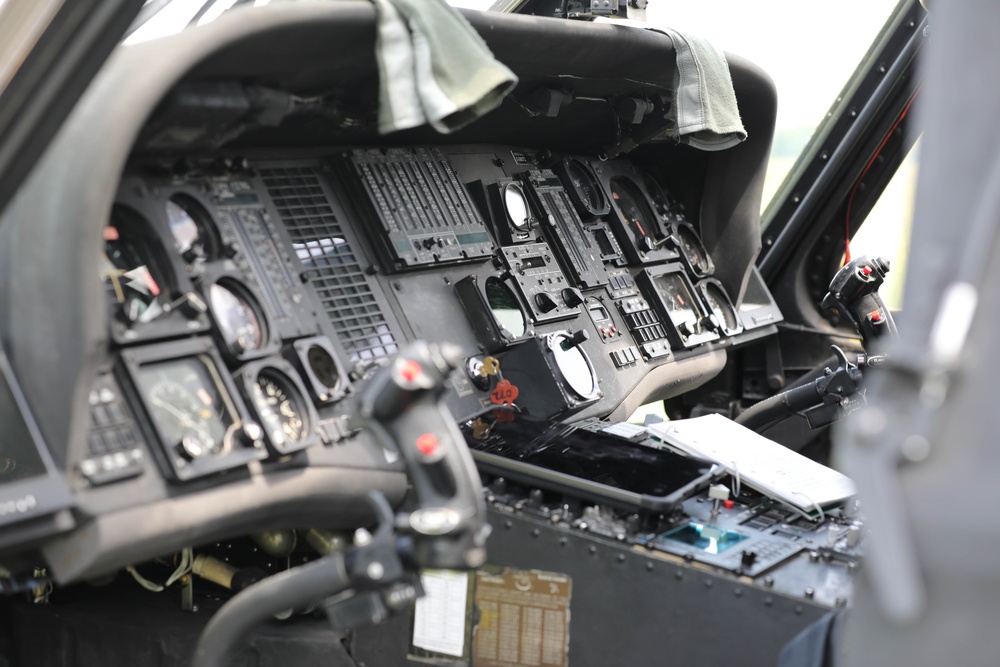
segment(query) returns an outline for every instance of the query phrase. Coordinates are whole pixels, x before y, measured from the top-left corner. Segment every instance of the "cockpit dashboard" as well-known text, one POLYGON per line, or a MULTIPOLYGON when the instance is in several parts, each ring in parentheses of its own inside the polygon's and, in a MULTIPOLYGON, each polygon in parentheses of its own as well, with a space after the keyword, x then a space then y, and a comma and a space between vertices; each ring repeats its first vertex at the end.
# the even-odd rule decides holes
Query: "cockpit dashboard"
POLYGON ((20 433, 0 459, 0 543, 10 564, 40 555, 57 581, 72 583, 190 545, 274 527, 354 528, 368 521, 363 492, 376 488, 397 504, 407 489, 398 454, 384 448, 352 421, 358 394, 375 371, 411 340, 456 344, 465 362, 451 377, 445 403, 458 422, 471 426, 504 411, 569 422, 595 418, 622 421, 641 404, 681 395, 717 376, 733 352, 773 335, 782 316, 752 263, 759 246, 759 194, 773 125, 774 93, 767 76, 735 56, 729 62, 750 140, 730 151, 704 154, 664 136, 662 119, 619 113, 622 101, 644 100, 660 111, 669 103, 673 50, 666 36, 630 28, 470 13, 468 19, 522 82, 500 109, 447 138, 420 128, 381 138, 374 130, 375 80, 373 10, 368 2, 292 3, 241 13, 163 40, 118 49, 0 224, 5 314, 4 401, 5 436, 20 433), (573 102, 558 110, 536 106, 541 91, 567 91, 573 102))

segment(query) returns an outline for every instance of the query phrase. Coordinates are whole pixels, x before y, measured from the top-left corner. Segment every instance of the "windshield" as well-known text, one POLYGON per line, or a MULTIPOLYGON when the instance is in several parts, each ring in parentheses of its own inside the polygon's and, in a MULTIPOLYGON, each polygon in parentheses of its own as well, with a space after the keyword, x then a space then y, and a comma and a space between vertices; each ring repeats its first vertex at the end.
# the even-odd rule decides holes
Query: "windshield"
MULTIPOLYGON (((646 25, 664 26, 709 39, 718 49, 747 58, 772 76, 778 93, 778 115, 762 202, 763 210, 824 118, 896 7, 898 0, 842 0, 833 9, 829 4, 786 0, 771 0, 766 3, 752 3, 745 0, 650 0, 646 9, 646 25)), ((448 0, 453 6, 484 10, 498 10, 517 3, 492 0, 448 0)))
MULTIPOLYGON (((764 5, 738 0, 650 0, 646 10, 646 25, 664 26, 709 39, 721 50, 746 58, 766 71, 775 82, 779 101, 775 133, 762 202, 765 208, 806 144, 827 114, 863 57, 896 7, 897 0, 841 0, 833 10, 828 4, 786 0, 772 0, 764 5)), ((268 4, 273 0, 147 0, 147 16, 141 16, 125 43, 139 42, 180 31, 187 26, 210 22, 233 6, 260 6, 268 4), (143 20, 155 13, 155 20, 143 20)), ((447 0, 454 7, 495 11, 508 11, 522 3, 518 0, 447 0)))
POLYGON ((710 39, 718 48, 753 61, 773 78, 778 94, 778 108, 775 133, 762 203, 765 207, 817 127, 824 118, 897 4, 897 0, 840 0, 833 9, 828 3, 803 2, 799 0, 771 0, 763 5, 742 0, 711 0, 705 3, 686 0, 652 0, 647 9, 647 24, 664 25, 710 39))

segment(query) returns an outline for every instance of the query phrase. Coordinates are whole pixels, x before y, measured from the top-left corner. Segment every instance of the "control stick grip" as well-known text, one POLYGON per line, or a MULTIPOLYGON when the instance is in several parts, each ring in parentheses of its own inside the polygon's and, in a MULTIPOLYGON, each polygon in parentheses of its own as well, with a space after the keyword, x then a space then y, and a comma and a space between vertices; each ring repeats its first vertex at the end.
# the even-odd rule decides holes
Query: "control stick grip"
POLYGON ((835 308, 857 327, 867 350, 877 338, 899 335, 892 317, 878 292, 890 268, 888 260, 880 257, 873 259, 863 256, 848 263, 837 272, 831 281, 828 292, 822 302, 822 308, 835 308))
POLYGON ((485 559, 485 539, 489 530, 479 476, 472 457, 451 413, 441 400, 449 374, 461 361, 459 349, 445 345, 432 345, 419 341, 408 345, 391 363, 376 374, 361 395, 359 415, 363 423, 386 448, 397 450, 405 463, 418 507, 406 516, 404 529, 414 535, 417 561, 424 567, 464 569, 478 567, 485 559))

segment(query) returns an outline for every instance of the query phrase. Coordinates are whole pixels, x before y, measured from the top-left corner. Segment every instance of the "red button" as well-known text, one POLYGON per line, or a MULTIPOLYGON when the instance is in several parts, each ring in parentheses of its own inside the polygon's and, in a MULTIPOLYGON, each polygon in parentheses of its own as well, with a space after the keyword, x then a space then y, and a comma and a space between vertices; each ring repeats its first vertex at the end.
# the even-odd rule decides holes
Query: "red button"
POLYGON ((732 499, 728 499, 723 501, 723 506, 727 509, 731 509, 733 508, 735 503, 732 499))
POLYGON ((419 363, 411 360, 405 360, 401 365, 400 370, 400 374, 405 381, 409 382, 413 382, 423 373, 422 368, 419 363))
POLYGON ((862 273, 866 276, 870 275, 872 272, 872 270, 870 266, 866 265, 862 267, 862 273))
POLYGON ((425 456, 430 456, 434 454, 438 451, 440 444, 436 436, 432 433, 425 433, 417 438, 416 442, 416 446, 419 452, 425 456))
POLYGON ((876 311, 872 311, 869 316, 870 318, 873 322, 877 322, 881 320, 882 318, 881 314, 877 309, 876 311))

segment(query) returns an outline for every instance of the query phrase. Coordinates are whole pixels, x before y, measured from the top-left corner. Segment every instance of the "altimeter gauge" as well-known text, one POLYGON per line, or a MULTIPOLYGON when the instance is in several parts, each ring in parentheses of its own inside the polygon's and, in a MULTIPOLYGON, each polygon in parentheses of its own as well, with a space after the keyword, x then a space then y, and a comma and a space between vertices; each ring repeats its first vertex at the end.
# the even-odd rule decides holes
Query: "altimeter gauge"
POLYGON ((724 336, 733 336, 743 332, 743 326, 738 314, 721 283, 714 279, 709 278, 700 282, 697 287, 709 309, 715 325, 724 336))
POLYGON ((316 430, 318 419, 316 412, 306 397, 306 392, 294 369, 285 361, 278 359, 268 359, 246 366, 242 372, 245 395, 263 430, 266 442, 272 452, 282 455, 303 449, 317 441, 316 430))

